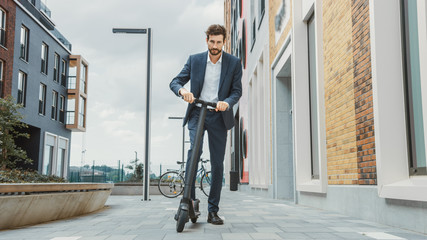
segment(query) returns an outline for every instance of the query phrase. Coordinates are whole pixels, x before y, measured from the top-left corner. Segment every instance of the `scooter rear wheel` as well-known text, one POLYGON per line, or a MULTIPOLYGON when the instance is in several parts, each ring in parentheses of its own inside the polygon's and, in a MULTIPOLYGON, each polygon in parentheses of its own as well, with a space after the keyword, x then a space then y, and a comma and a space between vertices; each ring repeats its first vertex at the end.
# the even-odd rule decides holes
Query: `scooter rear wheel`
POLYGON ((180 209, 182 210, 179 213, 178 218, 176 224, 176 231, 178 232, 182 232, 184 228, 185 224, 188 220, 188 211, 180 209))

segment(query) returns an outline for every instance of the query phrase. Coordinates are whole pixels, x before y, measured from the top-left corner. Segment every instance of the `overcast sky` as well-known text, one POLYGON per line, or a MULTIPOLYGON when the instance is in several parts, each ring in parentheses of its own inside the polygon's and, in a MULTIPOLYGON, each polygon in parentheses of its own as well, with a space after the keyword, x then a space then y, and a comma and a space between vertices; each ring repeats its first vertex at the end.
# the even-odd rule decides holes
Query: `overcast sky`
MULTIPOLYGON (((94 161, 99 165, 117 166, 120 159, 126 166, 134 157, 137 150, 139 159, 144 160, 145 132, 145 103, 147 35, 112 34, 112 27, 135 28, 144 28, 151 27, 153 32, 153 41, 151 123, 151 170, 158 173, 159 164, 163 164, 163 168, 174 166, 175 162, 181 159, 182 145, 182 120, 168 120, 168 116, 184 116, 187 104, 175 96, 169 89, 169 83, 181 70, 189 55, 207 50, 204 32, 210 24, 216 23, 223 24, 223 0, 158 0, 152 1, 130 0, 46 0, 48 8, 52 11, 52 19, 58 29, 72 44, 72 54, 82 55, 89 63, 87 133, 73 133, 72 137, 70 162, 72 166, 80 166, 82 162, 82 150, 86 149, 83 159, 85 164, 90 164, 94 161)), ((208 150, 205 146, 203 155, 208 158, 208 150)))

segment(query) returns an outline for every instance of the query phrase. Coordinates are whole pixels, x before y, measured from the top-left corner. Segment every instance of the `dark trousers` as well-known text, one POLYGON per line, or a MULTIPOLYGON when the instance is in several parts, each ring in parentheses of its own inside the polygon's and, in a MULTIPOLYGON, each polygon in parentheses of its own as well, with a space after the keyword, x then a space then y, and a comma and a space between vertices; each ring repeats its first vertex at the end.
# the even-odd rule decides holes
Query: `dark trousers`
MULTIPOLYGON (((227 136, 227 130, 225 126, 220 112, 215 112, 207 111, 204 127, 203 136, 206 130, 208 133, 209 149, 210 153, 211 175, 211 186, 208 201, 208 212, 218 212, 223 179, 225 149, 227 136)), ((194 143, 196 136, 197 126, 200 112, 200 108, 196 107, 192 111, 188 122, 188 126, 190 137, 191 146, 188 152, 188 156, 186 168, 186 172, 188 174, 191 163, 191 159, 194 143)), ((192 181, 191 198, 196 200, 195 193, 195 183, 196 177, 192 181)), ((203 146, 203 137, 202 137, 199 151, 199 155, 197 159, 197 163, 199 162, 203 146)))

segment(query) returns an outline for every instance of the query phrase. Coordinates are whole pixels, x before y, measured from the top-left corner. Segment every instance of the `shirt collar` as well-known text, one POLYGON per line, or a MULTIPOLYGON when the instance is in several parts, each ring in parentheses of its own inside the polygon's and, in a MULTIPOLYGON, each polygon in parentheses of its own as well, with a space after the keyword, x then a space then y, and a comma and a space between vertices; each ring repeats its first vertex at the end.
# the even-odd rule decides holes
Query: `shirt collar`
MULTIPOLYGON (((218 61, 216 62, 218 63, 222 63, 223 53, 223 51, 221 51, 221 55, 218 61)), ((209 52, 208 51, 207 58, 207 62, 211 62, 213 64, 211 61, 209 56, 209 52)))

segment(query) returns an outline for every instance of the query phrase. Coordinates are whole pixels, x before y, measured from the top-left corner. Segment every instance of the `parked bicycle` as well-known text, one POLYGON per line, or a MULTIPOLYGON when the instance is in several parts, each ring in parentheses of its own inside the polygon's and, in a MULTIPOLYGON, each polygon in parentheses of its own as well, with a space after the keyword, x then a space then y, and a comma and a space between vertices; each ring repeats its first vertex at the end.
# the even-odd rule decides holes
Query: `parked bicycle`
MULTIPOLYGON (((182 194, 184 189, 185 181, 185 162, 177 161, 177 164, 181 165, 179 170, 168 169, 168 171, 161 175, 160 180, 159 178, 158 188, 161 194, 166 197, 170 198, 174 198, 182 194)), ((207 170, 205 164, 210 160, 200 158, 201 165, 197 172, 195 186, 199 188, 207 196, 209 196, 210 187, 211 183, 211 172, 207 170)))

